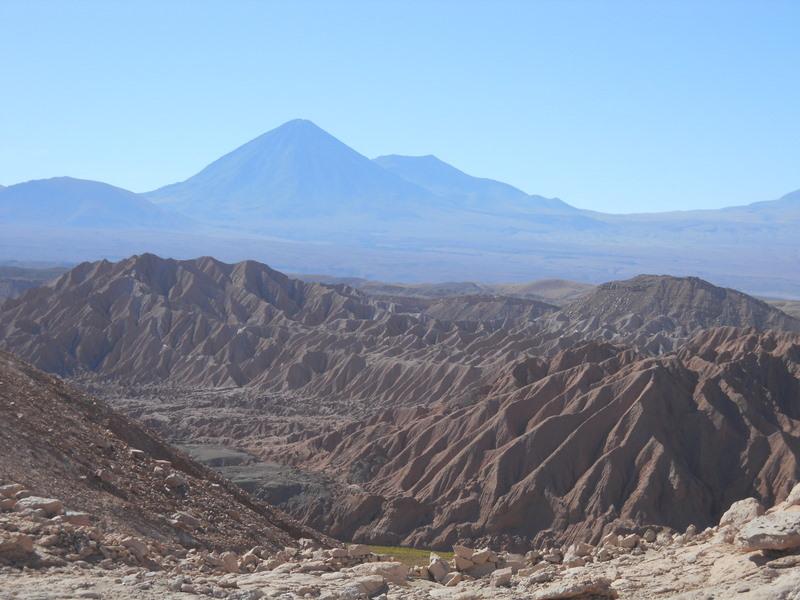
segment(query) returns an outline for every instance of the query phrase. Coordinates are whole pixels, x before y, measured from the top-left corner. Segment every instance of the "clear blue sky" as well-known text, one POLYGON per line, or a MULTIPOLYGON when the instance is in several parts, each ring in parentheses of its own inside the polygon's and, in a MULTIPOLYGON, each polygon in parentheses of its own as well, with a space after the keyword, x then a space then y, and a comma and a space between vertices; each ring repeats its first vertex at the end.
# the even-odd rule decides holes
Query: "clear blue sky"
POLYGON ((800 1, 714 1, 388 2, 216 2, 2 1, 0 6, 0 183, 7 185, 29 179, 63 175, 97 179, 140 192, 186 178, 222 154, 291 118, 307 117, 368 157, 387 153, 434 154, 469 173, 507 181, 531 193, 559 197, 579 207, 616 212, 714 207, 775 198, 800 186, 800 1))

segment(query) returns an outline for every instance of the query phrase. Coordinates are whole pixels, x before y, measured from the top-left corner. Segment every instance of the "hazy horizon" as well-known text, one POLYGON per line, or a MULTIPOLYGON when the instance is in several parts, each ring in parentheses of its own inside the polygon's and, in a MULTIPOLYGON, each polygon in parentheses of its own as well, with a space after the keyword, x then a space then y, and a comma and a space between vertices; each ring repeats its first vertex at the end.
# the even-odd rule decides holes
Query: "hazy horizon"
MULTIPOLYGON (((683 212, 699 210, 714 210, 714 208, 702 206, 691 208, 668 208, 649 210, 645 207, 640 210, 618 211, 603 211, 590 208, 576 207, 586 210, 592 210, 614 215, 655 214, 673 212, 683 212)), ((372 160, 388 156, 397 156, 415 158, 434 158, 464 172, 458 165, 454 165, 433 154, 405 155, 394 153, 385 153, 387 154, 366 157, 372 160)), ((786 191, 775 198, 758 198, 745 201, 740 204, 724 204, 716 208, 725 208, 748 205, 757 202, 775 200, 787 194, 800 190, 799 188, 786 191)), ((230 153, 249 142, 254 140, 269 132, 262 132, 252 138, 244 141, 237 146, 228 150, 220 151, 218 157, 208 163, 197 167, 197 172, 213 163, 221 157, 230 153)), ((94 179, 73 177, 69 174, 61 174, 39 179, 57 179, 67 177, 92 181, 100 181, 94 179)), ((31 181, 38 181, 38 179, 18 181, 8 183, 0 183, 0 185, 7 187, 21 183, 27 183, 31 181)), ((137 193, 146 193, 160 188, 148 189, 133 189, 116 186, 137 193)), ((465 173, 470 176, 499 181, 498 179, 489 175, 477 175, 473 173, 465 173)), ((314 121, 298 117, 280 125, 285 125, 293 121, 314 121)), ((540 195, 535 191, 517 188, 526 193, 533 195, 540 195)), ((575 206, 566 199, 554 196, 570 205, 575 206)), ((178 182, 179 180, 169 181, 166 185, 178 182)), ((504 181, 500 182, 512 185, 504 181)))

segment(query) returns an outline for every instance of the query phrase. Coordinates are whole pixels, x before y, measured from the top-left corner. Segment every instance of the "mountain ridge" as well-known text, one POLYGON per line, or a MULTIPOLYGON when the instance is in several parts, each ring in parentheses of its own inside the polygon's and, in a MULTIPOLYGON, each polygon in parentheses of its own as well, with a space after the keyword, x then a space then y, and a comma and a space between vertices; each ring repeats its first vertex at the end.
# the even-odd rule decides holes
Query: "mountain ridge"
POLYGON ((48 179, 27 181, 0 189, 0 219, 17 224, 23 224, 54 227, 67 225, 83 228, 145 228, 152 229, 187 228, 191 222, 185 217, 167 212, 149 202, 142 196, 121 188, 100 182, 66 177, 56 177, 48 179))
POLYGON ((328 390, 331 397, 390 402, 410 398, 430 385, 438 391, 424 393, 432 400, 441 396, 445 388, 434 385, 438 377, 451 377, 454 392, 468 396, 484 377, 512 356, 549 355, 579 341, 595 339, 630 345, 650 354, 667 353, 702 328, 713 326, 756 327, 800 331, 800 321, 757 299, 695 279, 649 276, 605 284, 561 309, 535 300, 494 298, 477 295, 438 300, 421 306, 413 299, 371 297, 349 286, 306 283, 252 260, 229 264, 207 256, 191 260, 163 259, 150 253, 115 262, 83 263, 45 285, 0 304, 0 340, 2 345, 49 371, 65 375, 90 373, 137 382, 173 380, 176 384, 196 386, 247 385, 276 391, 307 390, 313 398, 328 390), (388 383, 398 378, 397 357, 409 356, 403 367, 408 384, 399 397, 388 383), (426 362, 437 365, 438 371, 420 367, 426 362), (663 298, 672 298, 670 306, 664 306, 663 298), (337 339, 332 347, 324 340, 337 339))
POLYGON ((390 203, 404 195, 426 200, 429 196, 427 192, 382 169, 310 121, 298 119, 286 123, 253 139, 216 160, 187 180, 166 186, 145 194, 150 200, 186 211, 215 212, 220 219, 243 213, 256 217, 306 218, 341 213, 342 209, 377 212, 370 201, 383 201, 379 209, 394 214, 407 212, 390 203))
POLYGON ((577 211, 579 210, 556 198, 545 198, 541 196, 530 195, 508 184, 487 178, 482 178, 469 175, 432 155, 419 156, 383 155, 372 160, 380 166, 440 196, 457 199, 459 206, 474 209, 498 211, 507 210, 518 212, 529 212, 533 210, 577 211))
MULTIPOLYGON (((800 212, 794 191, 778 200, 727 209, 649 214, 615 215, 576 209, 558 201, 528 195, 504 183, 473 177, 435 158, 391 156, 370 160, 307 120, 287 123, 231 151, 189 179, 140 196, 114 188, 114 195, 142 208, 145 198, 148 216, 114 214, 113 203, 101 203, 76 215, 63 213, 60 196, 46 196, 33 202, 8 202, 10 188, 0 191, 0 257, 76 262, 102 257, 117 258, 146 250, 160 254, 187 256, 211 253, 233 261, 251 257, 276 263, 293 272, 330 272, 391 281, 473 279, 488 281, 515 281, 558 277, 596 283, 653 271, 695 275, 764 296, 800 296, 800 273, 796 268, 800 212), (99 233, 95 236, 83 235, 93 224, 99 233), (377 164, 393 162, 392 171, 377 164), (181 235, 163 236, 163 231, 175 231, 181 235)), ((28 186, 53 185, 29 181, 28 186)))

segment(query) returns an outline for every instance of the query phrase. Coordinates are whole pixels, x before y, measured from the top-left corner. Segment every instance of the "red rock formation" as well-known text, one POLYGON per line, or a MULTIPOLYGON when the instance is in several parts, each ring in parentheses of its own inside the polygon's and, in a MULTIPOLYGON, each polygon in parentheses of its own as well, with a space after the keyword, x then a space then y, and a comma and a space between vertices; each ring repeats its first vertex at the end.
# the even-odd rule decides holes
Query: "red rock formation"
MULTIPOLYGON (((524 546, 523 540, 598 540, 604 527, 656 524, 683 530, 689 523, 702 527, 715 523, 733 501, 752 495, 770 504, 786 495, 800 475, 800 335, 721 328, 698 334, 677 353, 653 358, 594 342, 557 354, 518 388, 502 384, 487 399, 465 409, 442 405, 429 412, 393 408, 340 434, 332 433, 277 452, 285 459, 345 475, 365 491, 352 497, 374 498, 345 533, 345 516, 334 509, 333 528, 356 539, 446 547, 458 540, 476 540, 524 546)), ((323 525, 309 512, 307 520, 323 525)), ((349 511, 359 502, 350 498, 349 511)))

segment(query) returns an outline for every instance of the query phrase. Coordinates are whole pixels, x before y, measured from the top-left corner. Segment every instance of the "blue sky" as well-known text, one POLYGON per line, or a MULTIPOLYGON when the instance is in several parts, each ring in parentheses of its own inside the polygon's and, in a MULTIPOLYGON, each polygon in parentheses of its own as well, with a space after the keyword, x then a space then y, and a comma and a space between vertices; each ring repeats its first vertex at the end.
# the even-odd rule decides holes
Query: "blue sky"
POLYGON ((291 118, 307 117, 368 157, 386 153, 433 154, 472 174, 503 180, 532 193, 559 197, 579 207, 615 212, 708 208, 775 198, 800 186, 800 2, 711 1, 393 2, 118 2, 3 1, 0 5, 0 184, 60 175, 100 180, 141 192, 188 177, 222 154, 291 118))

